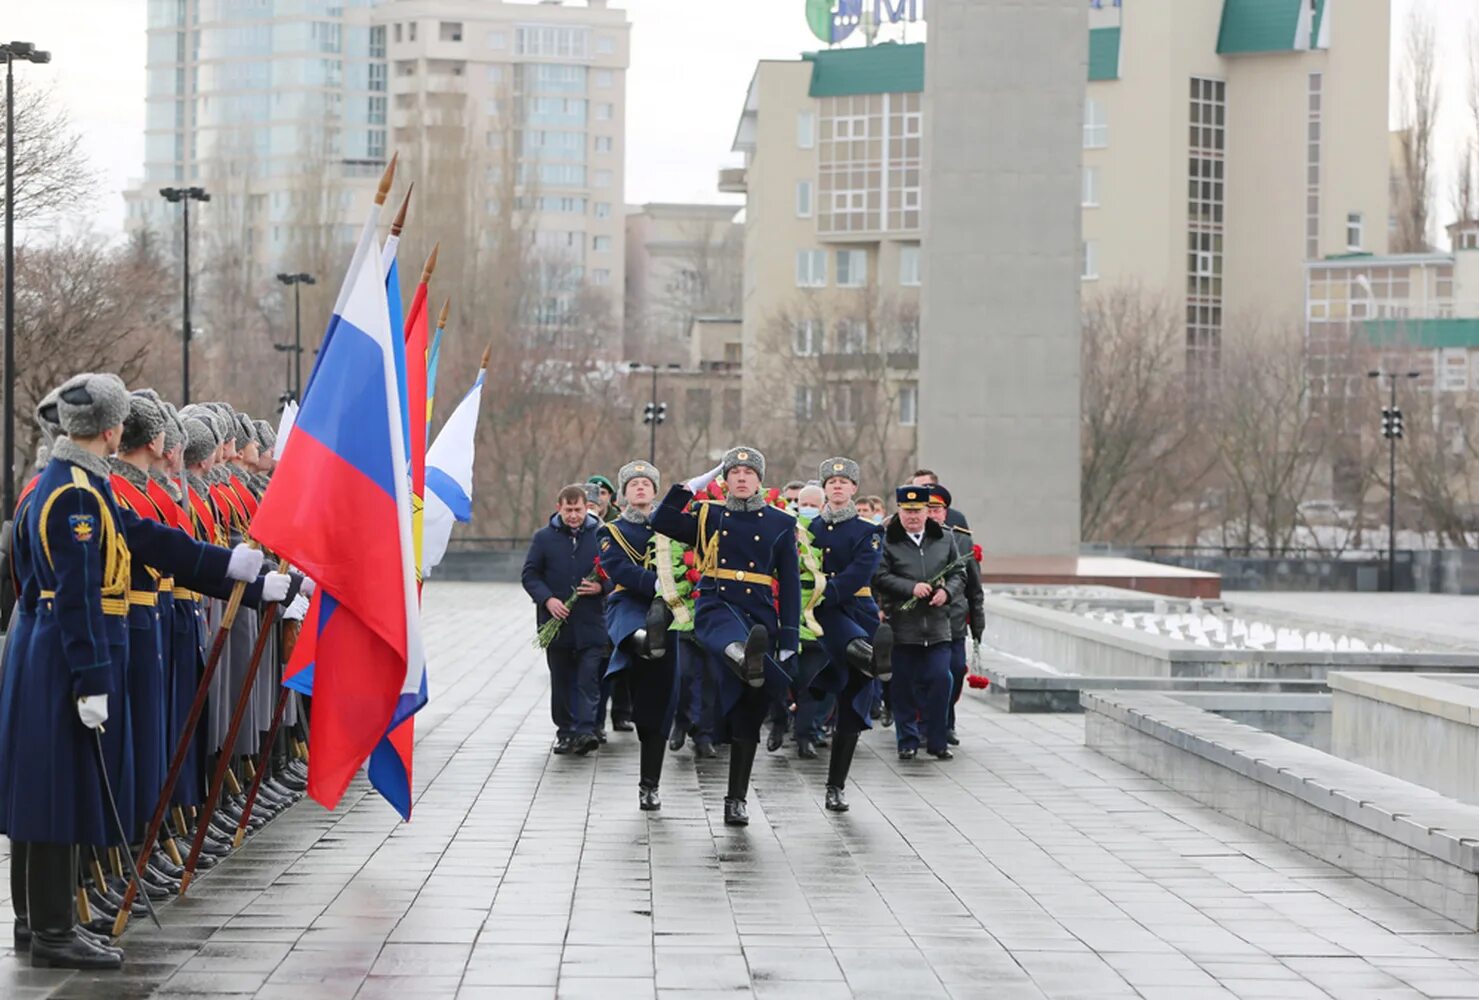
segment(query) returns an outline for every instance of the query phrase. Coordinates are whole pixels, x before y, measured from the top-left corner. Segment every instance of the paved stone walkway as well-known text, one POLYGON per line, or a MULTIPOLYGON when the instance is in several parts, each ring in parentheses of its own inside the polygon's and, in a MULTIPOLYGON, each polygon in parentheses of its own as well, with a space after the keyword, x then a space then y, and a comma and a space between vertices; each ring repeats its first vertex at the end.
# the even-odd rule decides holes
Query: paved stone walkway
MULTIPOLYGON (((1084 748, 1081 716, 1002 716, 968 694, 961 720, 963 750, 954 762, 897 761, 886 730, 864 738, 850 792, 853 812, 837 818, 821 809, 825 764, 770 754, 757 762, 751 827, 737 832, 722 827, 723 758, 695 766, 688 751, 668 758, 662 814, 649 818, 636 810, 636 741, 621 733, 593 759, 550 756, 546 679, 526 599, 515 586, 438 584, 427 591, 435 693, 418 720, 416 820, 403 826, 389 807, 357 785, 335 814, 305 802, 269 826, 240 854, 200 880, 189 898, 163 909, 163 932, 135 919, 126 940, 130 963, 120 977, 31 970, 25 959, 0 951, 0 998, 252 996, 282 1000, 505 998, 910 997, 993 998, 1361 998, 1479 997, 1479 937, 1200 806, 1084 748)), ((10 942, 8 901, 0 907, 0 941, 10 942)))

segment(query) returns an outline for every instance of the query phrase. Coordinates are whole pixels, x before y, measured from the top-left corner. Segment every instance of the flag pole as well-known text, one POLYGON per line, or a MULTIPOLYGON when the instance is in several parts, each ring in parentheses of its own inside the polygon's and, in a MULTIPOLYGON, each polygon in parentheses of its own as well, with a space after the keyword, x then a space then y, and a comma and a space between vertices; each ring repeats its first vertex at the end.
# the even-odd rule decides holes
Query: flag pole
MULTIPOLYGON (((217 763, 204 806, 197 820, 197 827, 180 885, 179 896, 184 896, 194 875, 210 823, 214 816, 231 762, 232 752, 239 734, 267 641, 270 637, 279 605, 272 601, 263 613, 263 619, 233 712, 229 728, 218 755, 217 763)), ((288 560, 281 559, 276 570, 280 573, 287 572, 288 560)))
POLYGON ((264 776, 270 765, 274 742, 281 724, 289 698, 292 692, 286 685, 279 685, 279 694, 270 726, 260 750, 258 762, 237 826, 233 841, 233 848, 239 848, 244 838, 264 776))
MULTIPOLYGON (((163 786, 140 848, 139 865, 143 866, 152 854, 170 801, 196 734, 196 730, 209 695, 209 688, 242 602, 246 583, 238 580, 232 590, 187 718, 179 739, 163 786)), ((113 937, 119 937, 126 928, 139 885, 131 877, 112 930, 113 937)))

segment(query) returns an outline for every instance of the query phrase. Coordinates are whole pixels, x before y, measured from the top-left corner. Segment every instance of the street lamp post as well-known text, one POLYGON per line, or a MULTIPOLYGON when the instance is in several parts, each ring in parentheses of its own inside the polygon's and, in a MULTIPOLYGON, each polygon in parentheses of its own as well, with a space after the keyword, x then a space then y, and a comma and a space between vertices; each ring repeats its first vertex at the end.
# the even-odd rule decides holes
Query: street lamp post
POLYGON ((294 274, 280 273, 276 276, 278 281, 293 288, 295 304, 295 336, 292 348, 282 347, 278 349, 293 351, 293 377, 289 386, 295 400, 300 400, 302 391, 301 372, 301 301, 300 290, 302 285, 316 285, 316 279, 308 273, 299 272, 294 274))
POLYGON ((643 422, 649 427, 649 463, 655 466, 655 447, 657 426, 665 422, 668 407, 666 402, 659 402, 657 396, 658 386, 657 382, 659 370, 665 367, 671 370, 676 370, 681 366, 670 364, 665 366, 645 364, 636 362, 627 362, 627 370, 634 374, 644 370, 650 371, 652 377, 650 399, 644 408, 643 422))
POLYGON ((1397 485, 1396 480, 1396 443, 1404 434, 1402 413, 1397 404, 1397 381, 1401 376, 1412 380, 1420 377, 1420 372, 1410 371, 1402 375, 1378 371, 1368 371, 1368 377, 1374 379, 1388 378, 1390 391, 1390 404, 1382 408, 1381 432, 1389 444, 1389 533, 1388 556, 1388 591, 1396 591, 1395 525, 1397 485))
POLYGON ((189 346, 192 330, 190 317, 189 216, 189 205, 191 201, 207 202, 211 197, 202 187, 195 186, 187 188, 177 187, 160 188, 159 194, 169 202, 183 204, 183 237, 182 268, 183 272, 182 313, 182 406, 190 403, 190 351, 189 346))
POLYGON ((6 120, 4 240, 4 324, 3 445, 4 453, 3 518, 12 517, 16 503, 14 450, 15 446, 14 407, 15 384, 14 257, 14 87, 13 66, 17 59, 39 64, 50 62, 50 52, 36 49, 33 43, 13 41, 0 46, 0 54, 6 61, 6 120))

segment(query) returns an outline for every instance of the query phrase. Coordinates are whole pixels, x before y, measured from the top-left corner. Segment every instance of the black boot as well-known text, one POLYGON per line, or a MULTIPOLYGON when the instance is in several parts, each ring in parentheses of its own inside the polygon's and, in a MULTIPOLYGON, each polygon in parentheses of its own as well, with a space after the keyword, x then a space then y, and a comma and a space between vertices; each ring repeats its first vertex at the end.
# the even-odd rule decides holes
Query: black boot
POLYGON ((70 845, 32 843, 28 847, 26 889, 28 918, 32 933, 30 948, 31 964, 38 968, 90 969, 119 969, 122 964, 122 951, 101 946, 77 933, 74 906, 74 888, 76 884, 75 851, 70 845))
POLYGON ((851 667, 871 677, 886 681, 891 679, 891 655, 893 643, 892 629, 886 622, 879 626, 872 642, 861 638, 854 639, 848 643, 846 650, 848 663, 851 667))
POLYGON ((655 660, 661 659, 666 654, 668 630, 672 622, 672 614, 664 598, 657 597, 651 603, 647 612, 645 622, 646 641, 644 654, 648 659, 655 660))
POLYGON ((766 744, 767 752, 772 753, 780 749, 785 744, 786 728, 784 721, 778 720, 772 722, 766 744))
POLYGON ((757 741, 735 739, 731 743, 728 785, 728 793, 725 800, 725 825, 741 826, 749 824, 746 801, 753 764, 758 748, 757 741))
POLYGON ((664 743, 660 739, 653 737, 641 740, 639 755, 639 808, 644 811, 656 811, 662 806, 658 792, 666 750, 664 743))
POLYGON ((706 736, 700 735, 695 739, 694 752, 695 758, 702 758, 706 759, 718 757, 718 753, 713 744, 712 740, 706 736))
POLYGON ((825 805, 828 810, 840 812, 849 811, 843 792, 858 742, 860 734, 855 732, 838 732, 835 736, 829 759, 826 799, 825 805))
POLYGON ((26 887, 27 855, 28 844, 23 842, 11 843, 10 868, 10 888, 14 918, 15 938, 15 947, 17 951, 22 951, 29 947, 31 935, 27 915, 26 887))
POLYGON ((668 744, 668 749, 675 752, 680 751, 686 743, 687 733, 684 727, 679 723, 675 721, 673 726, 668 744))
POLYGON ((758 688, 764 685, 764 663, 769 644, 768 636, 763 626, 755 625, 751 629, 744 643, 732 642, 726 647, 724 659, 732 671, 749 686, 758 688))

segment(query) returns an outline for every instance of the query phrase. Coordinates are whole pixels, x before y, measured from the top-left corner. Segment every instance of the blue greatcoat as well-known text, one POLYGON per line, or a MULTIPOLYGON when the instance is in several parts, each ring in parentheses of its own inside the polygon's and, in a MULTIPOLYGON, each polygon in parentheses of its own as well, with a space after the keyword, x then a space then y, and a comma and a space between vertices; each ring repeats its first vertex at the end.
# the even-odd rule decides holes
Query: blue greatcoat
MULTIPOLYGON (((753 625, 761 625, 771 637, 773 651, 798 651, 800 646, 801 587, 795 534, 796 520, 790 513, 768 505, 754 511, 732 510, 720 502, 704 502, 687 511, 694 495, 682 484, 672 486, 651 517, 654 529, 697 550, 700 571, 704 573, 695 607, 694 636, 718 663, 727 663, 725 649, 733 642, 743 643, 753 625), (779 584, 778 593, 772 589, 772 578, 779 584)), ((728 715, 742 696, 745 685, 729 669, 721 669, 721 714, 728 715)), ((774 697, 784 697, 789 690, 790 676, 772 659, 766 659, 766 688, 774 697)))
MULTIPOLYGON (((35 622, 38 593, 26 533, 26 522, 34 491, 28 490, 17 504, 13 526, 11 557, 11 568, 16 599, 4 648, 4 664, 0 671, 0 760, 11 759, 13 755, 13 737, 21 659, 26 655, 29 638, 35 622)), ((0 833, 6 832, 5 813, 9 797, 10 777, 9 770, 0 768, 0 833)))
POLYGON ((26 521, 25 534, 38 591, 37 613, 26 656, 17 658, 15 705, 8 745, 0 746, 0 781, 8 781, 8 797, 0 805, 0 825, 14 841, 109 846, 117 844, 96 767, 94 737, 77 718, 76 698, 89 695, 108 694, 110 718, 103 735, 105 760, 126 830, 136 822, 134 809, 149 810, 155 803, 125 804, 133 790, 126 675, 128 632, 126 603, 132 557, 166 571, 192 589, 222 591, 230 551, 200 544, 178 530, 119 511, 107 481, 62 458, 53 458, 40 477, 26 521))
POLYGON ((657 594, 658 581, 649 556, 649 543, 654 532, 653 526, 619 518, 601 526, 598 531, 598 549, 601 566, 613 584, 606 598, 604 611, 607 635, 614 648, 605 676, 610 677, 629 669, 633 704, 633 720, 642 739, 664 738, 671 727, 677 699, 677 654, 675 637, 669 636, 664 658, 636 663, 621 644, 636 631, 645 627, 646 614, 657 594))
POLYGON ((827 579, 824 598, 814 613, 822 629, 820 640, 830 663, 813 685, 838 696, 850 687, 852 706, 864 728, 871 728, 870 710, 881 688, 877 680, 856 678, 849 684, 850 669, 845 648, 855 639, 872 639, 879 625, 878 608, 871 594, 871 582, 881 559, 883 528, 854 515, 840 521, 828 522, 819 516, 811 521, 813 542, 822 553, 822 570, 827 579))

